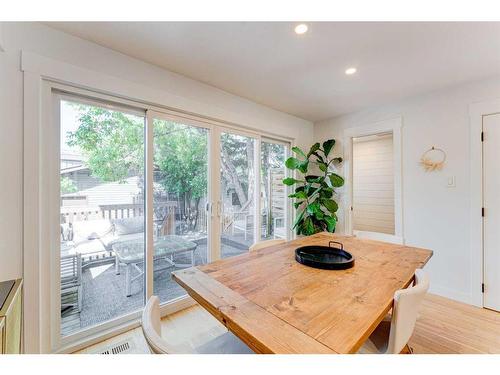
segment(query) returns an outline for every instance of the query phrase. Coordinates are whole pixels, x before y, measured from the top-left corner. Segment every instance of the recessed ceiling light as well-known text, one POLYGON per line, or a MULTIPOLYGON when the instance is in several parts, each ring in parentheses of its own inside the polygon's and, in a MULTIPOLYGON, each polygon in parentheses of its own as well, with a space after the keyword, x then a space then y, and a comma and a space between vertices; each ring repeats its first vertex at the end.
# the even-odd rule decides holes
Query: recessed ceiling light
POLYGON ((353 67, 346 69, 345 72, 346 75, 351 75, 355 73, 356 73, 357 69, 353 67))
POLYGON ((308 30, 308 26, 305 24, 298 24, 294 29, 296 34, 303 34, 307 32, 308 30))

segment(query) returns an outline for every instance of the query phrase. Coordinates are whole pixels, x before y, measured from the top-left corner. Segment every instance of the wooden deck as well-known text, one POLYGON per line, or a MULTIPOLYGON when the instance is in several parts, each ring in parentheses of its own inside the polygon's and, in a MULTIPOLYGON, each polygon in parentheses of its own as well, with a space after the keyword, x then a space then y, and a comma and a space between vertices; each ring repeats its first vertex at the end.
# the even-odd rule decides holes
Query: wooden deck
MULTIPOLYGON (((142 305, 141 283, 133 283, 133 294, 130 298, 125 296, 125 272, 115 276, 114 267, 111 263, 105 268, 106 262, 96 263, 84 268, 82 280, 83 285, 82 311, 81 315, 75 308, 63 311, 61 318, 61 335, 65 336, 135 310, 139 310, 142 305), (91 276, 92 271, 99 275, 95 277, 91 276), (101 271, 96 271, 100 268, 107 270, 101 271)), ((170 278, 168 269, 163 273, 157 273, 155 280, 155 286, 156 292, 162 300, 175 298, 186 293, 181 287, 170 278), (157 288, 162 285, 161 289, 157 288)), ((230 239, 224 239, 222 249, 222 257, 228 257, 238 255, 247 250, 249 243, 243 243, 242 233, 230 239)), ((202 264, 206 263, 207 242, 198 244, 196 260, 197 264, 202 264)), ((62 303, 76 303, 76 294, 66 294, 62 303)))
MULTIPOLYGON (((61 315, 61 333, 63 337, 67 335, 75 332, 81 329, 80 314, 77 310, 77 308, 71 307, 63 311, 61 315)), ((62 304, 71 303, 77 303, 77 293, 71 293, 73 294, 67 293, 61 300, 62 304)))

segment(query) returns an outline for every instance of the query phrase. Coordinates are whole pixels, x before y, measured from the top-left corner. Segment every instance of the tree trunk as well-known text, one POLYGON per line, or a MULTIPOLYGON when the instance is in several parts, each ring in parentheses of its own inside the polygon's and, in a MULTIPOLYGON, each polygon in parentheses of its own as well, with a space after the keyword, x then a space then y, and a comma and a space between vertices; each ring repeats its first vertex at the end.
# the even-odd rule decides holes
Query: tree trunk
POLYGON ((227 179, 231 182, 234 187, 240 203, 242 207, 246 204, 248 199, 245 193, 238 176, 236 169, 233 164, 226 150, 222 146, 222 157, 221 164, 223 172, 227 179))
POLYGON ((195 201, 195 214, 193 222, 193 230, 196 230, 199 218, 199 205, 201 198, 196 198, 195 201))

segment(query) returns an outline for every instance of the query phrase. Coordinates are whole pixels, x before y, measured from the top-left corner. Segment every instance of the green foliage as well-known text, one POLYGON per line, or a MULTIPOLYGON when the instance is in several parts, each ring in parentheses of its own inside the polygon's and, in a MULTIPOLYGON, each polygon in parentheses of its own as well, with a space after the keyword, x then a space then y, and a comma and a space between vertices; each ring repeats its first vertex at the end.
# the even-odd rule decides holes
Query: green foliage
POLYGON ((291 157, 286 160, 285 165, 287 168, 292 169, 297 169, 303 173, 306 173, 308 168, 309 161, 307 158, 304 160, 300 160, 296 158, 292 157, 291 157))
POLYGON ((335 143, 335 139, 331 139, 324 142, 321 147, 320 143, 314 143, 307 154, 298 147, 293 147, 292 150, 298 156, 287 159, 285 163, 286 167, 293 170, 297 170, 305 175, 304 180, 300 180, 289 177, 282 180, 284 184, 289 186, 296 185, 295 192, 288 197, 295 199, 294 206, 297 211, 296 219, 293 226, 297 234, 310 235, 323 231, 334 232, 336 226, 338 205, 336 201, 332 198, 335 192, 335 189, 344 185, 344 179, 340 176, 330 170, 332 165, 337 165, 343 161, 340 157, 329 158, 330 153, 334 147, 335 143), (323 175, 307 175, 308 170, 311 165, 316 165, 323 175))
POLYGON ((94 176, 106 182, 123 181, 132 174, 143 174, 144 146, 143 140, 144 132, 144 123, 142 118, 120 112, 99 107, 84 105, 74 105, 79 111, 79 126, 76 131, 67 133, 67 145, 74 147, 79 147, 87 159, 86 163, 94 176))
MULTIPOLYGON (((80 148, 86 159, 86 164, 94 176, 106 182, 124 181, 128 177, 132 175, 143 176, 144 168, 144 123, 143 118, 99 107, 74 104, 79 113, 79 125, 76 131, 67 133, 67 145, 80 148)), ((155 182, 160 184, 165 191, 182 195, 187 194, 191 198, 196 199, 202 197, 206 193, 207 169, 207 136, 204 130, 184 125, 171 121, 155 120, 153 124, 154 140, 154 172, 155 182)))
MULTIPOLYGON (((124 182, 130 176, 144 177, 144 130, 144 118, 95 106, 72 104, 78 111, 78 127, 75 131, 66 133, 67 142, 69 146, 78 148, 85 157, 85 163, 92 175, 104 182, 124 182)), ((162 196, 166 193, 177 193, 181 201, 181 213, 185 216, 195 214, 191 226, 196 225, 199 199, 207 193, 207 135, 205 130, 166 120, 153 120, 154 146, 154 188, 155 196, 162 196)), ((65 190, 68 182, 61 181, 61 191, 65 190)))
POLYGON ((283 181, 284 184, 290 186, 298 182, 302 182, 301 180, 297 180, 293 178, 284 178, 283 181))
POLYGON ((74 183, 70 178, 61 176, 60 181, 60 186, 61 194, 66 194, 73 193, 77 191, 77 188, 74 183))
POLYGON ((207 137, 206 130, 188 126, 170 121, 158 120, 154 120, 154 135, 155 149, 154 153, 155 173, 155 181, 161 184, 166 191, 182 195, 186 194, 188 199, 198 199, 206 195, 207 183, 207 137))

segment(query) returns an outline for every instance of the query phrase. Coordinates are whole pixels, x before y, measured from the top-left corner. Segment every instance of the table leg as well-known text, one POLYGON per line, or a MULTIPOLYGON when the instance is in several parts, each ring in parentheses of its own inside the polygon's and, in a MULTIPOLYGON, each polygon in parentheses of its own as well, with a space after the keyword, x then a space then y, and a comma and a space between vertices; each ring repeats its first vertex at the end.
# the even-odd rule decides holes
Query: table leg
POLYGON ((118 275, 120 274, 119 260, 117 256, 115 254, 115 274, 118 275))
POLYGON ((128 263, 126 266, 126 295, 127 297, 131 296, 131 274, 132 264, 128 263))
POLYGON ((195 265, 195 250, 192 250, 191 253, 191 266, 194 267, 195 265))

